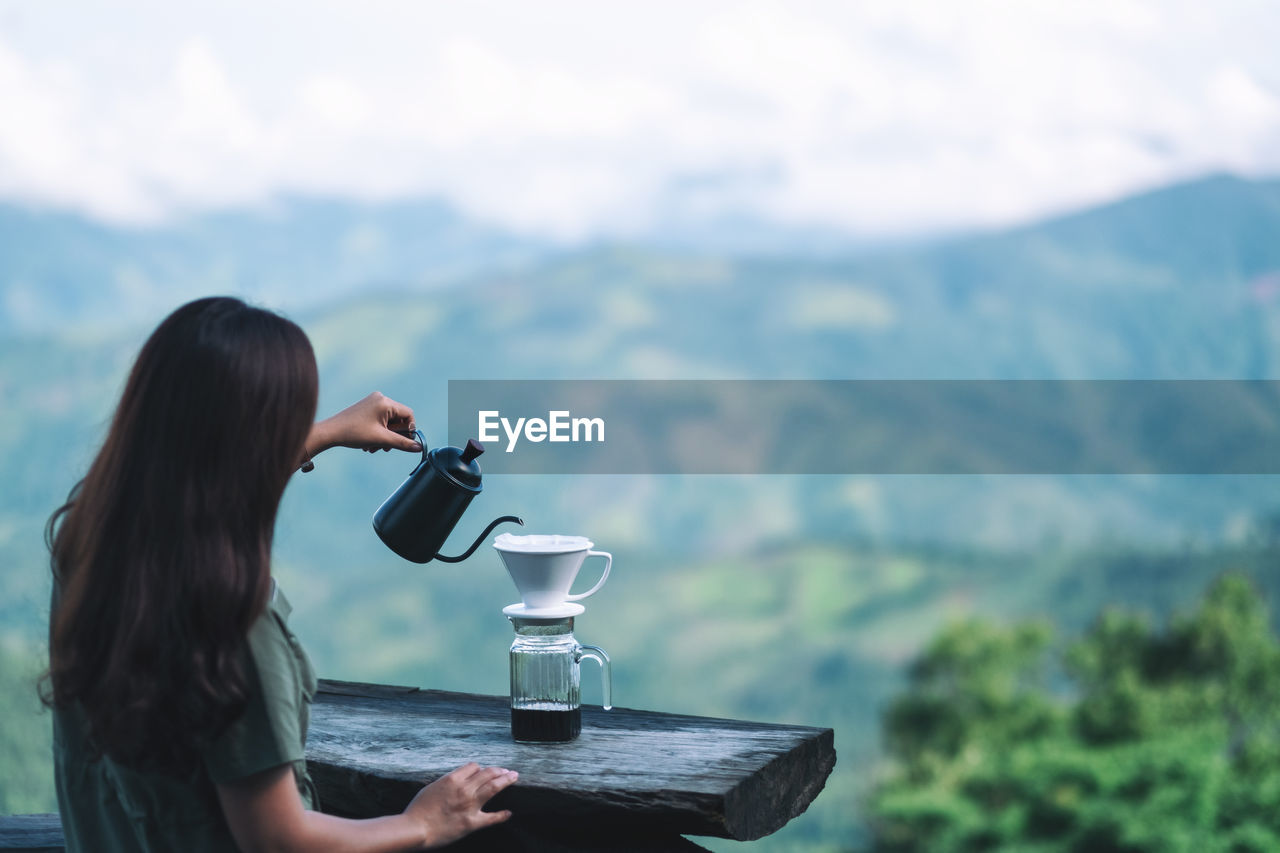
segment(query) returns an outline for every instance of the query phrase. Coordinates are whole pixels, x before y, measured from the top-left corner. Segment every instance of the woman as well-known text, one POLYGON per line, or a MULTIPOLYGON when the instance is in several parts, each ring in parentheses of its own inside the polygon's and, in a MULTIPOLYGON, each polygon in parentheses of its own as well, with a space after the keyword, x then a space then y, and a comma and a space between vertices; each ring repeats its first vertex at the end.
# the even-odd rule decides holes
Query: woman
POLYGON ((377 393, 315 425, 317 374, 313 351, 303 331, 290 321, 230 298, 208 298, 185 305, 164 320, 142 347, 103 445, 84 479, 49 522, 54 590, 46 700, 54 709, 54 753, 59 802, 69 850, 416 850, 437 846, 508 818, 509 812, 481 812, 482 805, 517 779, 514 772, 468 764, 422 789, 401 815, 349 821, 319 813, 303 759, 308 710, 316 678, 286 622, 289 606, 270 576, 269 559, 278 504, 294 470, 328 447, 421 450, 417 443, 393 431, 413 425, 413 411, 377 393))

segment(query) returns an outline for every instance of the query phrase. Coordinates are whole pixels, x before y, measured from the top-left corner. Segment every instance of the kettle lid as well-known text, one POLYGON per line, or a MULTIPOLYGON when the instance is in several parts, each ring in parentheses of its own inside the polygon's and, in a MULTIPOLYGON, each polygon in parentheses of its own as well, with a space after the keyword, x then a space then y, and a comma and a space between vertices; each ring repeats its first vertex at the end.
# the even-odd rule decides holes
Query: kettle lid
POLYGON ((428 456, 435 468, 463 487, 476 491, 481 490, 481 468, 475 460, 485 451, 484 445, 475 439, 469 439, 465 448, 461 449, 450 446, 444 446, 431 450, 428 456))

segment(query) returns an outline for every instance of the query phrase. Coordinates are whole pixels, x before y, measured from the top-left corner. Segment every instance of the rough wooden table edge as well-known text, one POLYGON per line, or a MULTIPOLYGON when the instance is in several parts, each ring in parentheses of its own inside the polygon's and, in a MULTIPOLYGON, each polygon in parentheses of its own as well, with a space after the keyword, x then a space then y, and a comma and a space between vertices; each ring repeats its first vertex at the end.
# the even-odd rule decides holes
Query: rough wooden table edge
MULTIPOLYGON (((673 724, 692 723, 748 732, 778 731, 804 738, 792 751, 775 757, 765 767, 776 769, 790 767, 785 777, 788 783, 780 791, 788 796, 771 798, 778 808, 771 811, 740 807, 764 797, 770 788, 763 775, 746 779, 717 798, 724 803, 722 820, 714 822, 703 822, 696 826, 683 826, 675 830, 682 835, 721 837, 734 840, 751 841, 772 834, 806 811, 824 789, 836 762, 833 728, 672 713, 617 707, 616 711, 659 716, 673 724)), ((508 702, 508 697, 396 685, 321 679, 316 696, 324 695, 362 699, 398 699, 421 696, 425 701, 435 697, 444 702, 459 702, 489 705, 508 702)))

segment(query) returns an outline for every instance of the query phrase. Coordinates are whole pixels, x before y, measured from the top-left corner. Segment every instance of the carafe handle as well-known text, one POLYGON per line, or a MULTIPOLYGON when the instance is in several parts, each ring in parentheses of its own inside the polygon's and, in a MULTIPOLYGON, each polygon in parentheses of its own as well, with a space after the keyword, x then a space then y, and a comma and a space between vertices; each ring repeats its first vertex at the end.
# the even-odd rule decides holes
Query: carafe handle
POLYGON ((611 569, 612 557, 610 553, 601 551, 588 550, 587 554, 587 558, 594 556, 604 557, 606 561, 604 572, 596 584, 587 591, 579 594, 571 594, 566 596, 566 601, 576 601, 587 597, 593 594, 601 588, 605 582, 611 569))
POLYGON ((602 689, 602 706, 604 710, 612 710, 611 691, 611 666, 609 656, 602 648, 592 645, 579 645, 575 651, 575 662, 579 663, 584 659, 591 659, 598 663, 601 669, 602 689))

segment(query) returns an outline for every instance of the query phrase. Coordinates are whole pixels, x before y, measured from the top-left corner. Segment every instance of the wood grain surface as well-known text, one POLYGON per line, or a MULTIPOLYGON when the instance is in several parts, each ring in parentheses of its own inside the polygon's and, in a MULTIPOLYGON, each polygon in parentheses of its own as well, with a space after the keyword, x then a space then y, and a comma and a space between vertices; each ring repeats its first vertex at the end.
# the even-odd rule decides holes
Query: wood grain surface
POLYGON ((358 817, 399 812, 422 785, 469 761, 515 769, 520 773, 519 783, 496 797, 491 807, 513 809, 513 823, 553 834, 641 832, 657 836, 694 834, 749 840, 771 834, 805 809, 821 790, 835 763, 833 730, 668 714, 618 708, 583 707, 582 736, 567 744, 528 745, 514 742, 510 736, 508 698, 323 680, 313 710, 306 757, 325 811, 358 817))
POLYGON ((64 851, 64 835, 58 814, 0 815, 0 850, 19 851, 26 853, 51 853, 64 851))

